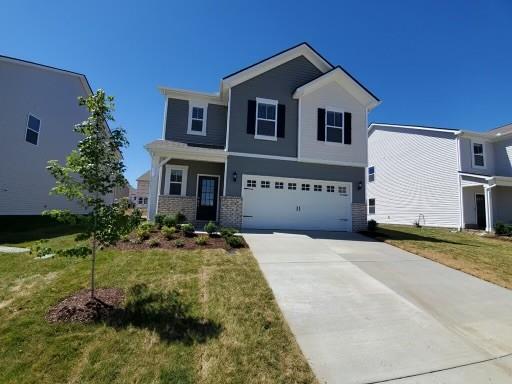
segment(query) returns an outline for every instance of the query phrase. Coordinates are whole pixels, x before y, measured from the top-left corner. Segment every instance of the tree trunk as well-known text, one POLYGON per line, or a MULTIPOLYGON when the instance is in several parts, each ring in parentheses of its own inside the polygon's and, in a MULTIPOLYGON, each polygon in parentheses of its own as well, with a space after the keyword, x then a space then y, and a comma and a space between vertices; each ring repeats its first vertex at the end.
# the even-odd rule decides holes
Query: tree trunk
POLYGON ((91 276, 91 298, 95 298, 95 271, 96 251, 96 241, 95 232, 93 232, 93 238, 92 253, 92 257, 91 276))

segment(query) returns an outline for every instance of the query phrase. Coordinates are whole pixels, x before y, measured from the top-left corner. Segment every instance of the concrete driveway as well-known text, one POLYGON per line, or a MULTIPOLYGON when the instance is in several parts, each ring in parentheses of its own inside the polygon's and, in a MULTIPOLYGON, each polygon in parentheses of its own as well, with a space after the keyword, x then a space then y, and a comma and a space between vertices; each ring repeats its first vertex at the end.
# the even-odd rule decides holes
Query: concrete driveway
POLYGON ((380 242, 375 242, 356 234, 329 233, 297 234, 264 232, 244 234, 299 344, 321 383, 393 383, 400 384, 423 383, 479 383, 512 383, 512 292, 468 275, 380 242))

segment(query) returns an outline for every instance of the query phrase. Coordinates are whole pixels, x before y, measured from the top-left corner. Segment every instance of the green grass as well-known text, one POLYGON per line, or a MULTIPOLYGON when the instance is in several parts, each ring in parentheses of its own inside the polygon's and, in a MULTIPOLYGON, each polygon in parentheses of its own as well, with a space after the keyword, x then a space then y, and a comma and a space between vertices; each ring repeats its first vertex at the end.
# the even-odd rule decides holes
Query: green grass
MULTIPOLYGON (((168 292, 178 290, 182 300, 190 305, 190 316, 218 325, 218 331, 188 342, 166 339, 149 326, 124 324, 116 327, 105 324, 48 324, 44 317, 49 307, 88 285, 90 260, 59 257, 45 260, 34 260, 34 254, 0 254, 0 368, 0 383, 315 383, 315 379, 280 312, 252 254, 246 249, 230 252, 224 250, 168 251, 155 249, 142 252, 110 250, 99 252, 96 281, 100 287, 120 287, 126 289, 138 283, 146 283, 152 291, 168 292)), ((47 245, 55 249, 73 244, 73 235, 50 237, 47 245)), ((32 242, 19 235, 17 245, 31 246, 32 242)), ((25 238, 33 239, 36 235, 28 232, 25 238)))
POLYGON ((403 249, 446 265, 507 288, 512 289, 512 241, 484 236, 474 232, 457 232, 448 229, 432 228, 419 228, 407 226, 389 225, 379 225, 377 231, 371 236, 403 249))

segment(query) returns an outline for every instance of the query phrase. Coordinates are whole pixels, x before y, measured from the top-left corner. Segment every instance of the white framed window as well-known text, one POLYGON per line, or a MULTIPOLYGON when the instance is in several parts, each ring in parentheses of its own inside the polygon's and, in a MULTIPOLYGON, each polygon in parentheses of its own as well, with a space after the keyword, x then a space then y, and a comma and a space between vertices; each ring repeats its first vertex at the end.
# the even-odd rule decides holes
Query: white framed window
POLYGON ((188 173, 188 166, 170 164, 166 166, 165 189, 165 194, 170 195, 174 195, 185 196, 186 194, 187 179, 188 173))
POLYGON ((310 184, 302 184, 301 186, 301 190, 304 191, 309 191, 310 189, 310 184))
POLYGON ((278 101, 269 99, 256 98, 256 113, 255 136, 256 139, 271 140, 277 141, 277 117, 278 101))
POLYGON ((264 188, 266 189, 270 188, 270 181, 261 181, 260 186, 262 187, 260 188, 264 188))
POLYGON ((144 198, 140 197, 138 199, 138 204, 142 204, 143 203, 143 199, 144 198))
POLYGON ((256 188, 256 180, 247 180, 247 183, 246 184, 248 188, 256 188))
POLYGON ((333 193, 335 189, 334 186, 330 185, 332 186, 327 186, 326 188, 327 192, 332 193, 333 193))
POLYGON ((322 190, 322 185, 314 185, 314 191, 319 192, 323 191, 322 190))
POLYGON ((41 120, 34 115, 30 113, 29 113, 27 118, 26 137, 25 136, 26 141, 32 144, 37 145, 38 145, 40 131, 41 125, 41 120))
POLYGON ((296 183, 288 183, 288 190, 296 190, 297 188, 297 187, 296 183))
POLYGON ((328 142, 343 144, 343 140, 344 132, 343 125, 344 111, 330 107, 327 106, 325 116, 325 141, 328 142))
POLYGON ((483 143, 475 142, 472 141, 472 164, 474 168, 485 168, 485 156, 484 145, 483 143))
POLYGON ((189 104, 189 115, 187 133, 194 135, 201 135, 205 136, 206 134, 207 109, 207 104, 203 104, 191 102, 189 104))
POLYGON ((373 182, 375 179, 375 168, 374 166, 370 166, 368 169, 368 180, 369 182, 373 182))
POLYGON ((374 198, 372 198, 368 200, 369 214, 375 214, 376 208, 376 202, 374 198))
POLYGON ((275 189, 283 189, 284 187, 284 186, 283 182, 275 182, 275 189))

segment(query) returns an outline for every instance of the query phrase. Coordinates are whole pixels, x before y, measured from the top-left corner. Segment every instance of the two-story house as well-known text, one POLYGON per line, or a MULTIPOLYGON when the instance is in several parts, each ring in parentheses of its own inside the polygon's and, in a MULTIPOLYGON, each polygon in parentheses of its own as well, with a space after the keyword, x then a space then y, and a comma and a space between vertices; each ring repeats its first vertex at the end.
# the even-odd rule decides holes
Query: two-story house
POLYGON ((152 158, 148 213, 150 220, 157 213, 184 213, 188 219, 199 222, 214 220, 225 226, 272 229, 305 229, 351 231, 366 227, 365 178, 367 162, 367 112, 379 104, 377 97, 343 69, 330 63, 305 42, 225 77, 221 81, 220 92, 213 94, 160 87, 165 99, 165 112, 161 139, 145 145, 152 158))
POLYGON ((78 96, 86 97, 92 93, 89 83, 83 74, 0 55, 0 215, 39 215, 45 209, 69 209, 76 212, 83 212, 81 207, 61 196, 49 195, 50 189, 55 186, 55 178, 45 169, 49 160, 58 160, 63 163, 69 154, 76 147, 81 137, 73 131, 73 126, 88 118, 87 108, 78 105, 78 96))
POLYGON ((459 228, 476 228, 492 231, 496 222, 512 223, 512 123, 486 132, 477 132, 429 127, 373 123, 369 128, 368 206, 369 218, 383 223, 410 224, 418 222, 422 225, 459 228))

